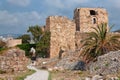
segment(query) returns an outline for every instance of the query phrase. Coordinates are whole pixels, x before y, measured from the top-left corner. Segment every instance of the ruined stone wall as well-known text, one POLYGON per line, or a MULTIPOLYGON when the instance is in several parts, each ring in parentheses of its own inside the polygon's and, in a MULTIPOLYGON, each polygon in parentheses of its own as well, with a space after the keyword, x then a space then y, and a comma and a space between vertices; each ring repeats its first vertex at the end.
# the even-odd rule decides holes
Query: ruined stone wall
POLYGON ((76 10, 75 8, 74 14, 74 18, 76 25, 76 30, 82 32, 90 32, 94 30, 90 27, 95 27, 100 24, 103 23, 108 23, 108 14, 106 10, 101 8, 77 8, 76 10))
POLYGON ((22 44, 22 39, 11 39, 7 41, 6 46, 7 47, 13 47, 17 45, 22 44))
POLYGON ((0 55, 0 70, 7 72, 22 72, 27 70, 28 59, 25 57, 25 51, 21 50, 17 48, 12 48, 14 49, 10 49, 6 51, 5 51, 1 54, 0 55))
POLYGON ((71 50, 75 50, 75 23, 68 19, 69 18, 58 16, 51 16, 47 18, 46 23, 46 29, 50 30, 51 34, 50 39, 50 57, 53 58, 51 57, 55 57, 59 56, 60 48, 62 48, 60 49, 64 51, 71 50))

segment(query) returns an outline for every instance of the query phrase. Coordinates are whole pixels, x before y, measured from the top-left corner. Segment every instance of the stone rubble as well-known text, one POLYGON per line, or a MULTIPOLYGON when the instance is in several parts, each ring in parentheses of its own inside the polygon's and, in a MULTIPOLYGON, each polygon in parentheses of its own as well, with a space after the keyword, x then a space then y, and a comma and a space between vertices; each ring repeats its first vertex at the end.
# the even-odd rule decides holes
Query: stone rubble
POLYGON ((6 51, 2 54, 0 56, 0 70, 7 72, 7 73, 12 72, 20 72, 28 70, 27 69, 26 65, 28 64, 28 60, 25 56, 25 52, 24 51, 17 48, 12 48, 14 49, 10 49, 6 51))
POLYGON ((118 51, 112 51, 108 53, 98 57, 96 62, 92 62, 89 64, 88 65, 88 70, 90 70, 90 73, 93 74, 101 74, 105 75, 112 74, 116 74, 120 72, 120 50, 118 51))

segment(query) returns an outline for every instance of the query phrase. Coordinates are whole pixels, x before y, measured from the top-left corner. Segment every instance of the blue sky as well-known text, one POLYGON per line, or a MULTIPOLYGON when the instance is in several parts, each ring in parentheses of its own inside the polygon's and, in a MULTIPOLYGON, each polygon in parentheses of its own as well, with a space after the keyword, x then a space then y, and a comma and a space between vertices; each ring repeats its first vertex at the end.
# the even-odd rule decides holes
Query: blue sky
POLYGON ((100 7, 104 8, 108 11, 109 15, 109 24, 115 24, 114 28, 112 29, 115 30, 120 29, 120 0, 0 0, 0 34, 11 33, 21 34, 26 33, 27 30, 30 25, 37 25, 35 24, 41 25, 45 25, 45 21, 48 16, 55 15, 66 16, 71 19, 73 18, 73 12, 75 8, 80 7, 78 8, 87 7, 100 7))

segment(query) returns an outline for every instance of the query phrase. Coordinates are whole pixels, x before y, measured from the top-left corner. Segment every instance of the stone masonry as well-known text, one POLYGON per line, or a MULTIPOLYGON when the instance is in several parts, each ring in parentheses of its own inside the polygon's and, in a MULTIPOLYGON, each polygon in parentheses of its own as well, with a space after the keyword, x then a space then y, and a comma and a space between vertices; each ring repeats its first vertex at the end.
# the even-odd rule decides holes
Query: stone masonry
POLYGON ((59 54, 60 50, 66 51, 71 50, 73 50, 74 52, 75 48, 75 23, 67 18, 66 17, 56 16, 51 16, 47 18, 46 24, 46 28, 50 30, 51 34, 50 41, 50 57, 57 57, 59 54))
POLYGON ((13 49, 9 49, 3 52, 4 53, 0 55, 0 70, 10 73, 8 72, 22 72, 27 70, 27 67, 26 67, 28 63, 28 58, 25 57, 25 51, 21 50, 17 48, 11 48, 13 49))
POLYGON ((7 48, 12 47, 13 47, 17 45, 22 44, 22 39, 11 39, 6 42, 6 47, 9 47, 7 48))
POLYGON ((92 31, 92 27, 97 27, 99 24, 104 23, 108 23, 108 14, 106 10, 101 8, 76 8, 74 12, 74 18, 76 25, 76 31, 85 32, 91 32, 92 31))
POLYGON ((104 23, 108 23, 108 14, 106 10, 101 8, 76 8, 74 12, 74 18, 75 19, 71 20, 65 17, 59 16, 51 16, 46 19, 46 25, 45 30, 47 30, 51 32, 50 41, 50 58, 56 57, 60 55, 59 54, 61 50, 64 51, 69 51, 69 50, 73 51, 80 48, 81 44, 80 40, 84 38, 86 36, 85 33, 87 32, 91 32, 92 30, 93 32, 92 27, 97 27, 99 24, 104 23))

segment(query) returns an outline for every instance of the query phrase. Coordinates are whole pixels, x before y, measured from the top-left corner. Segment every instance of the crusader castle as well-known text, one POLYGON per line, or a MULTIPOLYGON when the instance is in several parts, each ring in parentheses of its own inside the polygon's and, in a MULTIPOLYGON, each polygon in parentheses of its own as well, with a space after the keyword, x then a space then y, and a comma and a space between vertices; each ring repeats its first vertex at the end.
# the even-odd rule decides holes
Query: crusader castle
POLYGON ((108 14, 106 10, 102 8, 76 8, 74 12, 74 15, 73 20, 71 20, 65 17, 59 16, 49 16, 46 20, 46 25, 45 30, 49 30, 51 32, 50 43, 50 55, 49 53, 50 58, 52 58, 58 56, 59 54, 60 49, 64 50, 65 51, 73 51, 79 48, 81 44, 80 41, 81 39, 85 37, 84 34, 85 32, 89 32, 93 31, 92 28, 93 27, 97 27, 99 24, 104 23, 108 23, 108 14))

